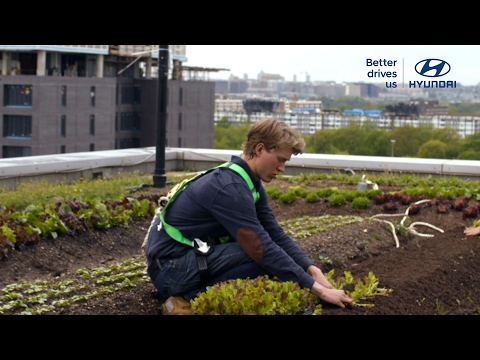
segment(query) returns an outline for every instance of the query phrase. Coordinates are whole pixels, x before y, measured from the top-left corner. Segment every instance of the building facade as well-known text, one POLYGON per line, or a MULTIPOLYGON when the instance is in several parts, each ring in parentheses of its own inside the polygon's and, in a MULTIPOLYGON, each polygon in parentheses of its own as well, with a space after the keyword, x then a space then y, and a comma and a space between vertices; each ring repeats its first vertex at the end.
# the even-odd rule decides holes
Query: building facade
MULTIPOLYGON (((0 117, 2 129, 0 158, 145 147, 156 146, 158 95, 158 45, 0 45, 0 100, 0 117)), ((213 148, 214 107, 215 83, 206 81, 184 81, 182 77, 185 45, 169 45, 170 62, 168 84, 165 146, 203 148, 213 148)))
MULTIPOLYGON (((354 123, 363 124, 367 122, 373 123, 379 129, 389 130, 407 125, 415 127, 427 125, 437 128, 453 128, 462 137, 474 134, 480 131, 480 117, 468 116, 447 116, 445 107, 438 107, 438 102, 432 101, 418 105, 419 114, 409 114, 399 115, 384 113, 380 111, 364 111, 360 109, 353 109, 358 111, 345 111, 342 115, 340 112, 323 110, 321 101, 299 99, 295 96, 281 99, 271 99, 259 98, 265 102, 271 101, 279 105, 272 111, 248 111, 245 106, 246 99, 234 98, 221 95, 217 95, 215 101, 215 109, 214 120, 215 124, 226 117, 230 122, 246 123, 254 123, 262 119, 273 116, 295 128, 303 134, 310 135, 321 129, 336 129, 346 127, 354 123)), ((411 105, 417 105, 415 100, 411 105)))

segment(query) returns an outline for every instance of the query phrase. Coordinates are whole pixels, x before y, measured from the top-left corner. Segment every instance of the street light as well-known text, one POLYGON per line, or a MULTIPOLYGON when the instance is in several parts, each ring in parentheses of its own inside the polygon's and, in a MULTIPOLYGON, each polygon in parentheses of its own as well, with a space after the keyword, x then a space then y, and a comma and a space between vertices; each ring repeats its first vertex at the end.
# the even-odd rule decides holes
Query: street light
POLYGON ((392 143, 391 152, 391 156, 394 157, 394 145, 396 141, 397 140, 391 139, 391 145, 392 143))

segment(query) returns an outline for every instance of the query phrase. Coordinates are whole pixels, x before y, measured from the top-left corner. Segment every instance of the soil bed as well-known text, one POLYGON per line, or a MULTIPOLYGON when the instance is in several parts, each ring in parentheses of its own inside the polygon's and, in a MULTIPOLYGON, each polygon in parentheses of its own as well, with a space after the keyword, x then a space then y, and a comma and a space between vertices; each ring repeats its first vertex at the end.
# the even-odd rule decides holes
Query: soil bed
MULTIPOLYGON (((325 199, 315 203, 308 203, 300 196, 291 204, 280 204, 278 200, 270 200, 272 209, 280 222, 304 216, 315 217, 326 215, 360 216, 363 221, 331 228, 302 239, 297 239, 298 244, 324 272, 334 270, 335 276, 342 276, 344 271, 350 271, 355 278, 363 278, 371 271, 379 280, 379 287, 393 290, 388 296, 379 296, 363 301, 374 306, 370 308, 357 306, 352 309, 341 309, 324 303, 322 315, 439 315, 480 314, 480 239, 476 237, 464 237, 463 230, 472 225, 474 219, 464 217, 462 212, 450 208, 447 213, 438 213, 436 204, 421 203, 419 213, 407 215, 409 223, 420 222, 431 224, 443 232, 427 226, 418 225, 414 229, 419 233, 434 236, 424 237, 404 232, 398 234, 398 248, 389 225, 383 222, 367 219, 378 214, 399 214, 394 217, 376 217, 399 224, 409 206, 399 204, 396 211, 385 211, 382 205, 372 204, 368 209, 356 210, 350 203, 333 207, 325 199)), ((128 228, 114 228, 104 231, 92 231, 76 237, 62 237, 56 240, 48 239, 24 250, 11 253, 8 258, 0 262, 0 290, 9 284, 58 277, 67 279, 78 277, 76 270, 82 268, 93 269, 134 257, 141 259, 140 247, 152 219, 148 218, 133 224, 128 228)), ((139 282, 136 286, 96 297, 45 313, 54 315, 160 315, 160 304, 165 300, 160 296, 149 282, 139 282)), ((309 187, 314 188, 336 186, 340 189, 357 187, 338 183, 317 181, 309 187)), ((276 180, 275 185, 285 188, 292 185, 285 181, 276 180)), ((169 190, 151 188, 144 190, 162 194, 169 190)), ((397 189, 385 186, 380 189, 386 193, 397 189)), ((471 205, 477 205, 476 200, 470 200, 471 205)))

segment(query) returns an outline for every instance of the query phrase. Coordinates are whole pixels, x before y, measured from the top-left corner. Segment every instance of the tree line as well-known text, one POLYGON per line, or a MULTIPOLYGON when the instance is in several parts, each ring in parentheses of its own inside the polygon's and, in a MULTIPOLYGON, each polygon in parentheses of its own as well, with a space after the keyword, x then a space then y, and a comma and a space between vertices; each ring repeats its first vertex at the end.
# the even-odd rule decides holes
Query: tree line
MULTIPOLYGON (((303 136, 306 142, 305 153, 354 155, 371 156, 388 156, 418 158, 480 160, 480 132, 462 138, 454 128, 436 128, 431 124, 415 127, 408 124, 391 130, 377 129, 375 122, 367 121, 362 124, 357 121, 352 121, 349 126, 335 129, 324 129, 318 130, 313 134, 303 136)), ((228 118, 224 117, 216 125, 214 131, 214 149, 238 150, 247 136, 248 131, 252 125, 247 122, 230 122, 228 118)))

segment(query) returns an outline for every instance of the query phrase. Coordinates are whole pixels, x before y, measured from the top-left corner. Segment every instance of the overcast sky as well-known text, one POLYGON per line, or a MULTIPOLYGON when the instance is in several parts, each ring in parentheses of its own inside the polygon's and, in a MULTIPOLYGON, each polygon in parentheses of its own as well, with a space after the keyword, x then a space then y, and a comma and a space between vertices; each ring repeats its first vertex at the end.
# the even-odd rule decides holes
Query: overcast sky
POLYGON ((186 56, 188 60, 184 65, 214 68, 221 68, 230 70, 209 74, 210 80, 227 79, 232 75, 243 78, 246 73, 249 79, 256 79, 261 71, 272 74, 278 74, 284 77, 286 81, 293 81, 296 74, 297 81, 305 81, 308 72, 311 81, 359 82, 375 82, 396 81, 400 83, 414 81, 436 80, 455 81, 465 86, 477 85, 480 81, 480 45, 186 45, 186 56), (449 73, 439 78, 428 78, 418 75, 415 71, 416 64, 425 59, 439 59, 447 62, 451 69, 449 73), (367 59, 396 61, 395 66, 367 66, 367 59), (372 70, 384 73, 389 71, 398 73, 396 78, 383 76, 372 78, 367 73, 372 70))

